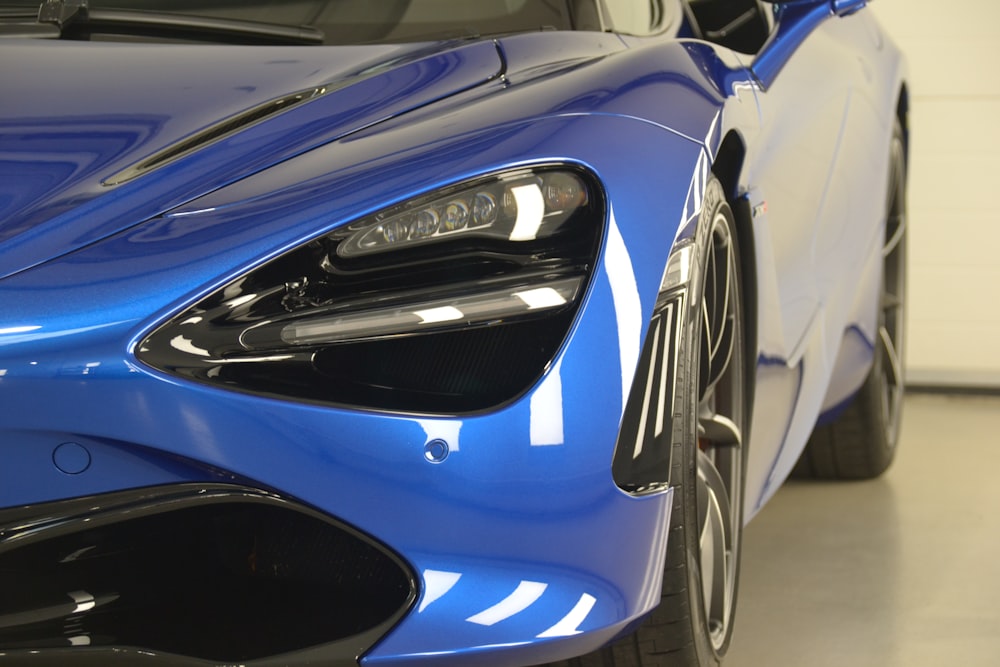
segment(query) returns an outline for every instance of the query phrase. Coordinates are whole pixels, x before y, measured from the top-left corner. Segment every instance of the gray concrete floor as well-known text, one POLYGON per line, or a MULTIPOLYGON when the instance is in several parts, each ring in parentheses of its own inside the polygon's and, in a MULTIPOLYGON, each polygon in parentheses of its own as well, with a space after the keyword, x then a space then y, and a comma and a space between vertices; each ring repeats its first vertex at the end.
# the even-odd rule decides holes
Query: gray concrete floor
POLYGON ((912 394, 907 397, 899 451, 891 469, 879 480, 853 483, 788 482, 746 529, 735 634, 725 667, 952 667, 1000 666, 1000 397, 912 394))

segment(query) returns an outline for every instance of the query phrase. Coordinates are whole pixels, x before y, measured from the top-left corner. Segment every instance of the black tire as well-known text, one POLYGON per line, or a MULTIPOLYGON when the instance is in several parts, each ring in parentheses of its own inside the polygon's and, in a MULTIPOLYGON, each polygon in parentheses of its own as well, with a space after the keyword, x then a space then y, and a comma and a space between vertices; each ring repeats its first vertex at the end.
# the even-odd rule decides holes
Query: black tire
POLYGON ((733 215, 720 184, 713 176, 707 187, 697 235, 697 258, 686 305, 685 325, 677 351, 677 392, 685 398, 683 438, 672 444, 670 482, 675 492, 660 603, 633 634, 593 654, 557 663, 550 667, 705 667, 718 665, 729 646, 736 600, 742 527, 744 480, 744 434, 748 433, 747 377, 742 289, 737 238, 733 215))
POLYGON ((824 479, 867 479, 879 476, 890 466, 896 453, 900 427, 904 390, 904 382, 902 366, 906 280, 906 164, 903 130, 897 121, 890 148, 889 185, 883 253, 883 272, 878 319, 878 331, 872 367, 862 387, 836 420, 815 429, 793 472, 794 476, 824 479))

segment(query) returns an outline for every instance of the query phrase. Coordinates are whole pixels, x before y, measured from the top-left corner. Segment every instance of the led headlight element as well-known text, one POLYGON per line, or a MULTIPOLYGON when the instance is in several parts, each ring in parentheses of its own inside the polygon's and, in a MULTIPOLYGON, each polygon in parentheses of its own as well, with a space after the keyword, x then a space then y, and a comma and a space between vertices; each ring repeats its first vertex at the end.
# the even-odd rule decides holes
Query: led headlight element
POLYGON ((449 412, 483 409, 510 399, 536 381, 558 350, 579 307, 596 258, 605 218, 602 194, 593 175, 564 165, 510 170, 436 190, 342 226, 244 274, 157 328, 140 343, 136 356, 149 365, 202 382, 281 397, 389 409, 449 412))
POLYGON ((587 204, 587 188, 576 173, 565 171, 530 173, 487 180, 428 199, 420 200, 361 221, 351 226, 348 234, 335 250, 339 257, 348 258, 403 249, 424 243, 455 238, 488 238, 511 241, 533 241, 542 233, 553 234, 578 209, 587 204))
POLYGON ((271 322, 246 330, 241 338, 241 343, 249 349, 269 349, 283 344, 294 346, 341 343, 385 336, 422 334, 448 329, 495 325, 523 315, 539 313, 563 307, 576 300, 584 278, 578 276, 555 281, 536 288, 514 287, 481 291, 469 296, 418 302, 402 307, 375 308, 361 312, 299 319, 293 319, 289 323, 271 322))

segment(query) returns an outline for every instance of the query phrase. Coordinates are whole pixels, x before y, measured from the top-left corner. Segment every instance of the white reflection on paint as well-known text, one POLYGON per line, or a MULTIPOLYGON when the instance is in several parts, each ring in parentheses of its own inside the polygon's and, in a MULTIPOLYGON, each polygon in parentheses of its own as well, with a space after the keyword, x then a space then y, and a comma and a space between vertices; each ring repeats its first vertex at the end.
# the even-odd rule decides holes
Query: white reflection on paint
MULTIPOLYGON (((474 647, 478 651, 488 651, 492 649, 499 649, 523 646, 532 643, 528 641, 521 641, 519 642, 509 642, 479 645, 474 647)), ((452 656, 458 653, 458 650, 450 649, 452 650, 428 651, 410 654, 411 655, 417 657, 452 656)), ((0 652, 0 656, 4 655, 0 652)))
POLYGON ((463 319, 464 315, 463 312, 454 306, 439 307, 421 310, 417 310, 412 313, 421 319, 420 324, 436 323, 463 319))
POLYGON ((509 237, 510 241, 530 241, 536 238, 544 217, 545 205, 541 190, 537 184, 510 188, 517 206, 517 215, 515 223, 509 237))
POLYGON ((255 363, 282 361, 294 358, 294 355, 269 355, 271 356, 251 357, 243 357, 224 359, 210 359, 205 361, 210 363, 223 364, 232 364, 255 363))
POLYGON ((584 621, 596 603, 596 598, 590 595, 585 593, 570 612, 556 624, 544 632, 536 636, 538 638, 566 637, 582 633, 578 628, 584 621))
POLYGON ((534 393, 530 401, 530 446, 556 446, 564 444, 563 404, 563 395, 561 379, 561 367, 562 359, 560 359, 534 393))
POLYGON ((183 352, 197 356, 202 356, 206 357, 211 356, 209 352, 194 345, 193 341, 183 336, 177 336, 170 340, 170 346, 182 352, 183 352))
POLYGON ((422 599, 418 608, 418 613, 422 612, 425 608, 445 595, 454 587, 462 576, 462 574, 453 572, 430 570, 423 571, 424 589, 424 594, 422 599))
POLYGON ((646 426, 647 418, 655 374, 656 362, 658 358, 660 336, 658 327, 652 334, 652 341, 651 362, 647 376, 642 407, 640 413, 640 420, 638 425, 636 442, 633 455, 633 460, 638 459, 642 452, 645 440, 646 426))
MULTIPOLYGON (((68 563, 76 560, 83 554, 96 548, 96 546, 90 546, 84 547, 73 552, 61 559, 58 563, 68 563)), ((95 510, 101 508, 91 508, 95 510)))
POLYGON ((499 622, 512 617, 528 608, 538 600, 547 588, 548 584, 537 582, 521 581, 517 588, 507 597, 495 605, 465 620, 469 622, 485 626, 491 626, 499 622))
MULTIPOLYGON (((713 149, 713 147, 716 143, 718 137, 716 136, 720 129, 720 123, 722 112, 720 108, 716 113, 705 138, 705 147, 710 153, 713 149)), ((714 156, 710 156, 713 162, 714 162, 714 156)))
POLYGON ((651 609, 660 601, 665 558, 669 534, 669 530, 673 497, 673 489, 669 489, 659 500, 658 517, 655 524, 664 528, 654 532, 655 539, 651 548, 641 589, 644 593, 637 606, 642 609, 651 609))
POLYGON ((663 313, 661 326, 664 332, 664 358, 662 363, 657 406, 657 416, 654 434, 657 438, 661 436, 664 430, 667 410, 674 406, 672 386, 669 404, 666 395, 669 382, 677 377, 676 368, 676 355, 674 355, 672 369, 670 362, 670 348, 672 340, 674 304, 670 303, 663 313))
POLYGON ((166 214, 165 217, 175 218, 199 215, 216 211, 216 207, 210 207, 208 208, 186 211, 175 212, 166 214))
POLYGON ((234 309, 240 306, 250 302, 257 298, 257 294, 247 294, 236 297, 230 300, 224 304, 231 309, 234 309))
POLYGON ((542 308, 552 308, 564 305, 568 301, 557 290, 548 287, 534 289, 516 292, 512 293, 512 296, 516 297, 526 304, 530 310, 542 308))
POLYGON ((80 613, 88 611, 92 609, 96 606, 96 602, 94 596, 85 591, 76 591, 67 593, 77 605, 72 613, 80 613))
MULTIPOLYGON (((660 293, 689 283, 692 268, 694 244, 689 243, 680 247, 675 246, 670 255, 661 283, 660 293)), ((679 232, 686 225, 682 224, 679 232)))
POLYGON ((700 153, 691 182, 683 216, 680 222, 680 229, 690 219, 700 213, 704 202, 704 194, 710 177, 711 161, 707 152, 703 149, 700 153))
POLYGON ((30 325, 28 326, 21 326, 4 328, 0 328, 0 335, 21 334, 38 330, 42 328, 40 325, 30 325))
POLYGON ((460 447, 460 433, 462 426, 462 421, 456 420, 416 419, 417 422, 425 432, 426 437, 425 444, 434 440, 439 439, 445 441, 448 445, 449 451, 453 453, 459 451, 460 447))
POLYGON ((621 411, 624 413, 633 376, 640 352, 642 332, 642 310, 633 266, 612 209, 610 216, 609 236, 606 253, 606 269, 609 279, 618 328, 621 375, 621 411))

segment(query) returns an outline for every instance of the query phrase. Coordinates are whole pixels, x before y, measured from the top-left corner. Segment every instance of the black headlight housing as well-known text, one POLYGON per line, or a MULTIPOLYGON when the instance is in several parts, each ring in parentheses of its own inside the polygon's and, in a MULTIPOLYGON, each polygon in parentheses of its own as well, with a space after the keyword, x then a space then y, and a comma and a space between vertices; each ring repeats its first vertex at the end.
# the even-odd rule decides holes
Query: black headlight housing
POLYGON ((338 228, 246 273, 158 327, 139 344, 136 355, 142 362, 169 373, 232 389, 283 398, 392 411, 447 414, 487 409, 517 397, 539 378, 563 342, 587 287, 600 244, 607 206, 596 178, 585 170, 565 165, 546 165, 500 172, 437 190, 338 228))

